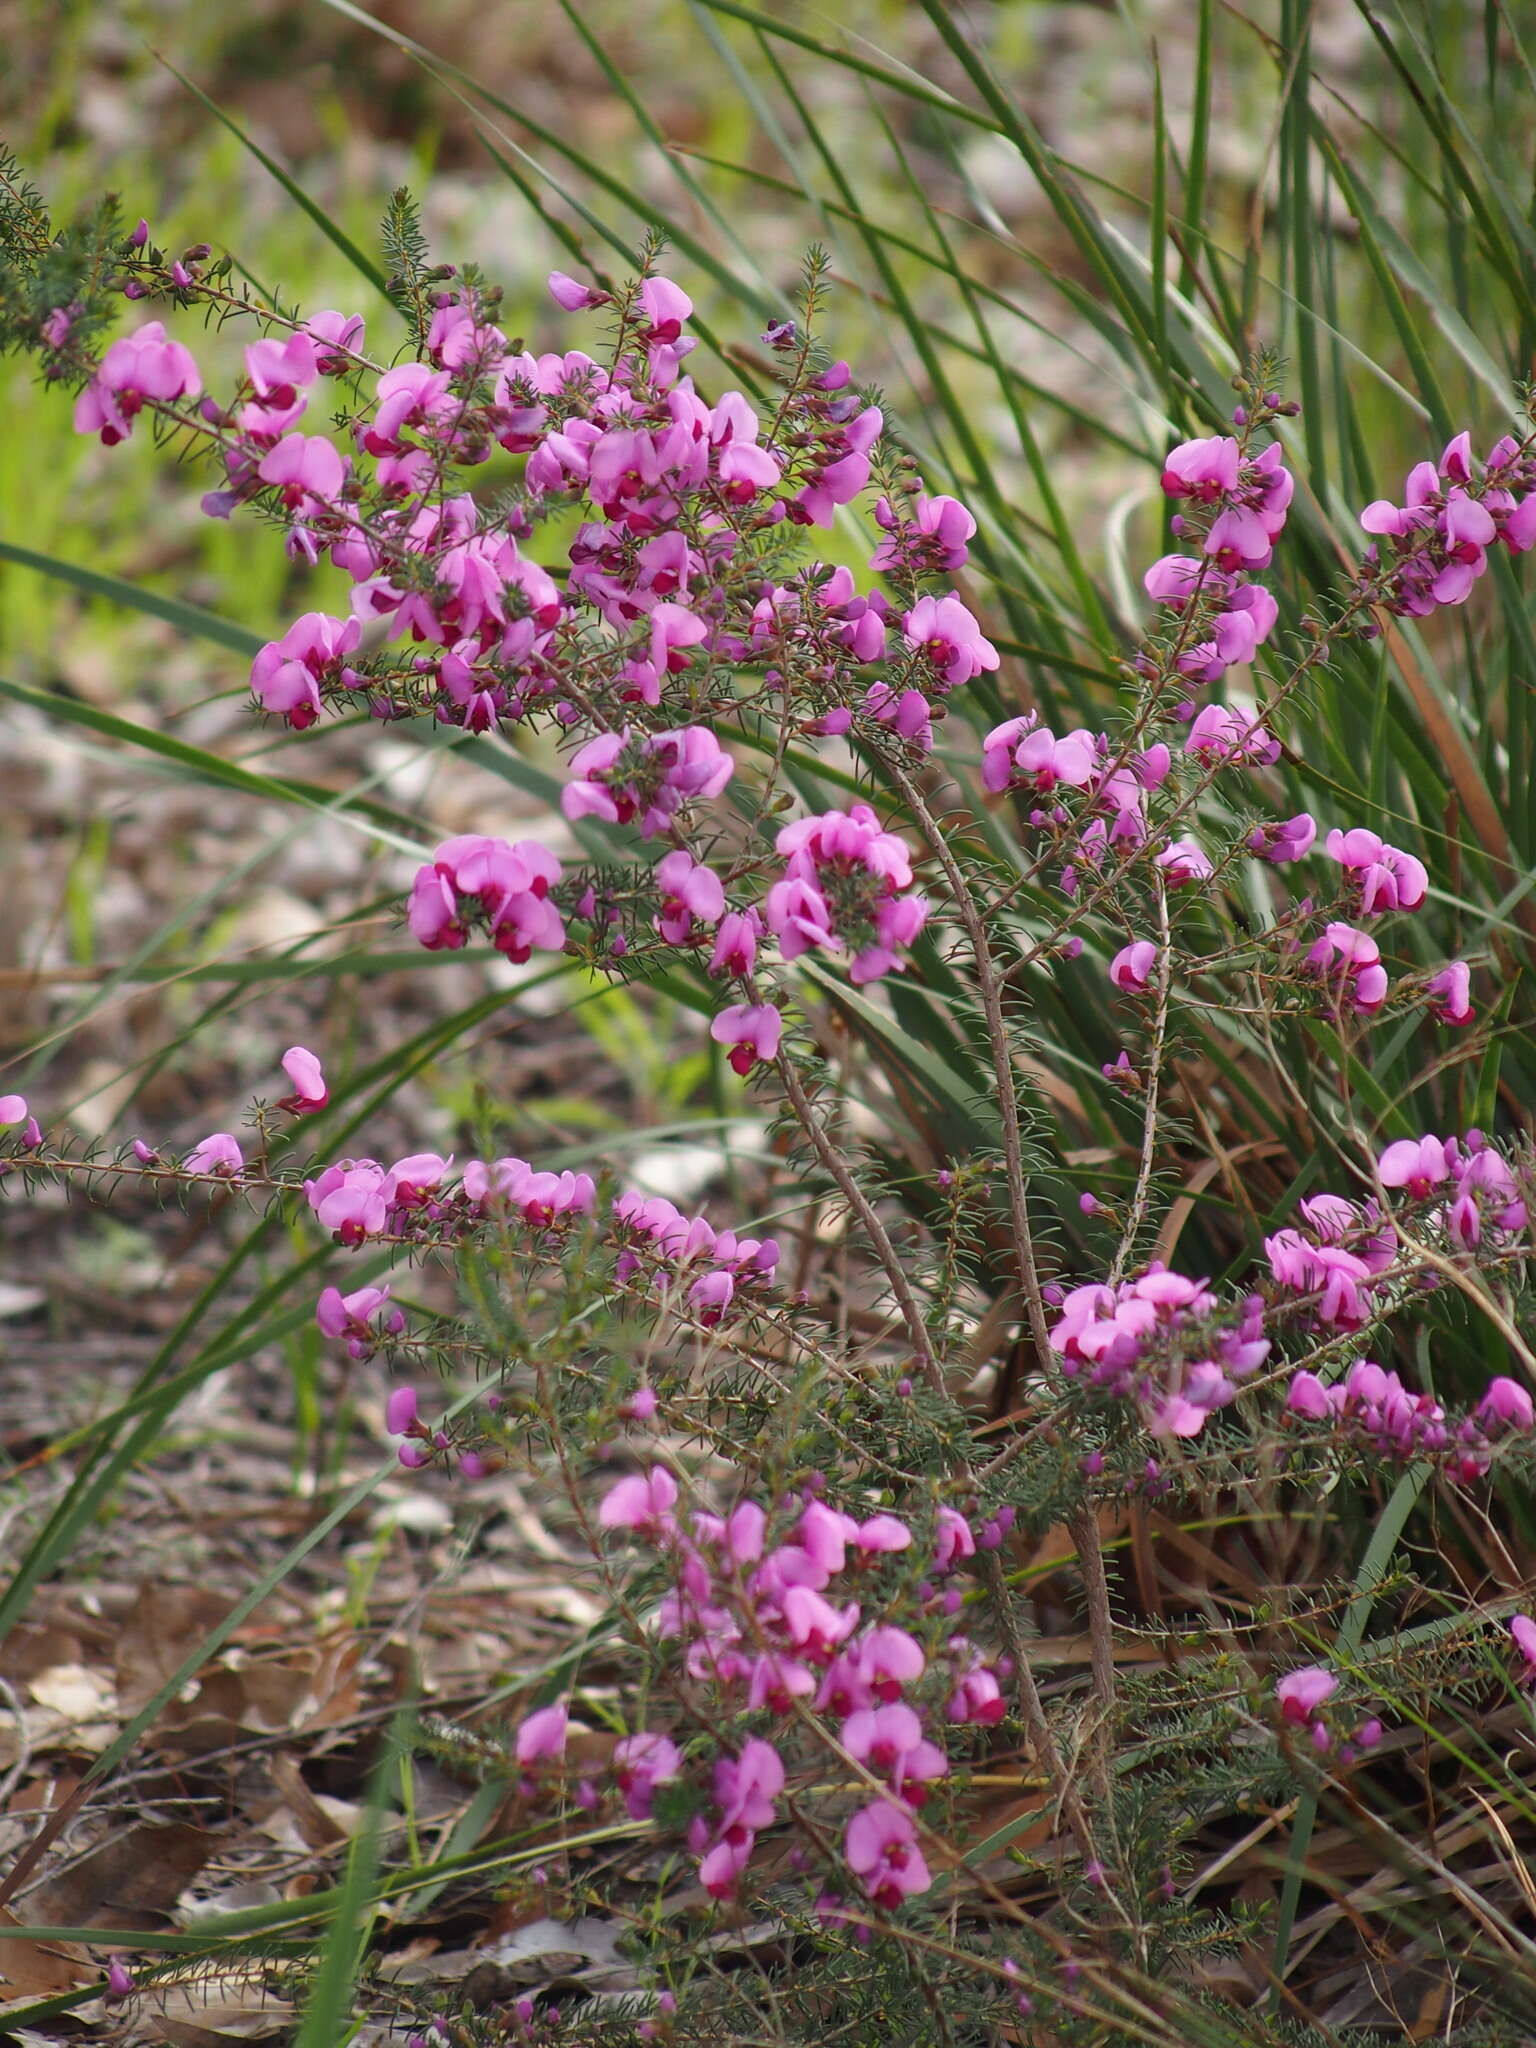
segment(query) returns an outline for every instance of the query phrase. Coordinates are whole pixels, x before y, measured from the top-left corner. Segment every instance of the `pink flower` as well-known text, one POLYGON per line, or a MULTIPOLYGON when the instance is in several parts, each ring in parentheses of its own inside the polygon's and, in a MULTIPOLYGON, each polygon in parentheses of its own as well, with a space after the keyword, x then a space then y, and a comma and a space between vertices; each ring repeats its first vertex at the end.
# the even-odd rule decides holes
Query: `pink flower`
POLYGON ((1151 940, 1141 940, 1132 943, 1117 953, 1110 965, 1110 977, 1117 986, 1128 991, 1139 991, 1147 988, 1154 972, 1158 956, 1158 947, 1151 940))
POLYGON ((264 710, 282 714, 294 730, 304 729, 317 719, 321 704, 318 682, 341 680, 345 657, 359 645, 362 624, 356 619, 340 620, 319 612, 302 615, 277 642, 268 643, 256 654, 251 671, 251 689, 264 710))
POLYGON ((1312 816, 1305 812, 1283 821, 1260 824, 1249 836, 1247 844, 1251 852, 1276 864, 1287 863, 1302 858, 1311 850, 1317 835, 1317 825, 1312 816))
POLYGON ((962 567, 968 558, 968 541, 976 533, 976 521, 967 508, 951 497, 920 495, 898 513, 884 497, 875 508, 875 520, 890 537, 879 544, 870 560, 870 568, 878 572, 896 569, 910 575, 952 573, 962 567))
POLYGON ((625 1528, 653 1536, 673 1525, 671 1511, 678 1497, 677 1482, 666 1468, 657 1466, 646 1476, 633 1475, 619 1480, 604 1497, 599 1510, 599 1525, 607 1529, 625 1528))
POLYGON ((1291 1411, 1311 1420, 1324 1420, 1334 1411, 1328 1389, 1320 1379, 1309 1371, 1299 1370, 1292 1375, 1287 1396, 1287 1406, 1291 1411))
POLYGON ((631 1818, 638 1821, 650 1818, 656 1786, 677 1780, 682 1762, 681 1753, 674 1742, 664 1735, 643 1731, 619 1741, 613 1750, 612 1765, 615 1777, 631 1818))
POLYGON ((1531 1683, 1536 1680, 1536 1621, 1524 1615, 1516 1615, 1509 1618, 1508 1625, 1512 1637, 1524 1660, 1524 1668, 1520 1675, 1520 1683, 1531 1683))
POLYGON ((1348 995, 1355 1009, 1365 1014, 1380 1008, 1387 994, 1388 978, 1380 962, 1380 948, 1372 937, 1343 922, 1329 922, 1306 956, 1308 967, 1332 981, 1348 995))
POLYGON ((1317 1719, 1318 1710, 1338 1689, 1339 1679, 1320 1667, 1305 1667, 1288 1674, 1279 1680, 1275 1689, 1284 1719, 1294 1724, 1307 1725, 1317 1719))
POLYGON ((782 1016, 776 1005, 763 1003, 732 1005, 716 1015, 710 1024, 710 1037, 718 1043, 730 1047, 729 1064, 742 1076, 749 1074, 758 1063, 771 1063, 777 1055, 782 1031, 782 1016))
POLYGON ((1208 879, 1214 871, 1210 859, 1192 838, 1180 837, 1155 856, 1155 864, 1164 871, 1170 885, 1179 886, 1208 879))
POLYGON ((1237 489, 1243 464, 1240 446, 1234 437, 1221 436, 1186 442, 1175 447, 1166 458, 1162 478, 1162 488, 1170 496, 1191 498, 1200 503, 1213 503, 1237 489))
POLYGON ((28 1106, 26 1098, 19 1094, 8 1094, 0 1097, 0 1129, 10 1128, 25 1121, 28 1115, 28 1106))
POLYGON ((308 518, 315 518, 339 496, 346 480, 347 464, 333 444, 323 436, 287 433, 263 458, 256 471, 261 481, 278 487, 284 506, 308 518))
POLYGON ((385 1412, 386 1428, 391 1435, 409 1435, 415 1430, 418 1420, 418 1403, 415 1389, 406 1385, 393 1389, 387 1399, 385 1412))
POLYGON ((1360 827, 1347 832, 1332 830, 1325 841, 1328 853, 1346 869, 1359 895, 1362 915, 1376 915, 1386 911, 1415 909, 1424 901, 1428 879, 1425 868, 1416 858, 1384 843, 1376 834, 1360 827))
POLYGON ((515 1751, 518 1763, 527 1768, 541 1761, 557 1760, 563 1756, 566 1744, 568 1727, 568 1710, 565 1704, 558 1703, 531 1713, 521 1722, 516 1736, 515 1751))
POLYGON ((589 310, 610 302, 611 295, 597 288, 585 285, 567 274, 557 270, 550 273, 547 282, 550 295, 563 310, 570 312, 589 310))
POLYGON ((744 912, 730 911, 720 921, 709 969, 712 976, 744 979, 751 975, 755 964, 757 939, 762 927, 760 915, 754 908, 744 912))
POLYGON ((868 1630, 856 1647, 859 1675, 877 1699, 895 1700, 904 1686, 922 1676, 927 1663, 921 1645, 906 1631, 892 1624, 880 1624, 868 1630))
POLYGON ((866 1554, 898 1552, 909 1548, 913 1540, 911 1530, 895 1516, 882 1513, 871 1517, 858 1525, 852 1540, 859 1551, 866 1554))
POLYGON ((786 861, 785 877, 770 888, 764 906, 765 921, 777 938, 786 961, 818 947, 851 950, 850 979, 860 985, 902 968, 901 950, 911 944, 927 921, 928 903, 921 895, 905 895, 913 880, 910 859, 900 837, 883 830, 871 806, 856 802, 847 812, 833 811, 796 821, 780 830, 775 845, 786 861), (834 896, 840 905, 836 921, 830 905, 834 896))
POLYGON ((279 1102, 277 1107, 295 1114, 313 1113, 325 1107, 330 1097, 318 1057, 303 1047, 295 1046, 284 1053, 281 1064, 293 1087, 293 1093, 279 1102))
POLYGON ((1491 1380, 1476 1410, 1477 1418, 1484 1428, 1505 1427, 1529 1431, 1536 1423, 1536 1407, 1529 1392, 1515 1381, 1499 1375, 1491 1380))
POLYGON ((991 729, 983 743, 983 781, 988 790, 999 791, 1017 783, 1047 797, 1059 784, 1080 788, 1093 780, 1099 760, 1092 734, 1079 728, 1058 739, 1050 729, 1038 725, 1033 713, 991 729))
POLYGON ((354 360, 364 347, 365 321, 361 315, 348 316, 332 310, 320 310, 304 323, 304 331, 317 346, 315 368, 323 375, 341 375, 354 368, 354 360))
POLYGON ((1425 987, 1425 994, 1430 1000, 1432 1013, 1441 1021, 1452 1026, 1465 1026, 1473 1021, 1475 1013, 1470 1002, 1470 969, 1465 961, 1455 960, 1429 979, 1425 987))
POLYGON ((183 1167, 187 1173, 201 1175, 237 1175, 243 1171, 244 1163, 240 1145, 233 1135, 219 1131, 204 1139, 184 1160, 183 1167))
POLYGON ((687 852, 680 849, 667 854, 656 866, 655 879, 663 894, 662 910, 657 920, 657 931, 671 944, 685 944, 692 935, 694 920, 713 926, 725 912, 725 896, 719 878, 709 867, 695 862, 687 852))
POLYGON ((785 1780, 784 1764, 775 1748, 758 1738, 751 1738, 744 1745, 739 1759, 723 1755, 716 1764, 714 1778, 715 1798, 721 1810, 722 1832, 728 1835, 739 1828, 755 1833, 772 1824, 777 1816, 774 1802, 782 1792, 785 1780))
POLYGON ((95 433, 109 446, 127 438, 132 431, 131 422, 146 401, 168 404, 181 397, 196 398, 203 388, 192 354, 180 343, 168 340, 162 322, 152 321, 128 336, 119 337, 106 351, 91 382, 80 393, 73 412, 76 432, 95 433))
POLYGON ((560 808, 570 821, 591 814, 610 822, 627 823, 639 814, 642 837, 651 838, 666 828, 677 811, 687 802, 717 797, 734 774, 734 762, 706 727, 685 727, 633 739, 629 730, 599 735, 578 750, 570 764, 574 779, 563 788, 560 808))
POLYGON ((1190 724, 1185 740, 1185 751, 1197 759, 1241 765, 1268 765, 1279 757, 1279 745, 1257 719, 1225 706, 1212 704, 1204 707, 1190 724))
POLYGON ((470 917, 477 912, 487 922, 494 947, 515 962, 525 961, 534 949, 559 950, 564 943, 564 924, 548 893, 561 876, 560 861, 537 841, 510 842, 479 835, 461 835, 438 846, 432 864, 416 871, 406 919, 416 940, 429 950, 456 949, 467 943, 470 917))
POLYGON ((932 1879, 917 1844, 915 1824, 908 1808, 884 1798, 856 1812, 849 1821, 843 1850, 850 1868, 858 1876, 873 1903, 885 1911, 898 1907, 906 1897, 925 1891, 932 1879))
POLYGON ((941 1505, 936 1512, 936 1530, 933 1559, 936 1571, 947 1572, 958 1562, 975 1554, 976 1543, 969 1521, 955 1509, 941 1505))
POLYGON ((387 1307, 390 1289, 385 1287, 363 1287, 345 1296, 335 1287, 324 1288, 316 1303, 316 1322, 324 1335, 333 1338, 344 1338, 351 1356, 358 1359, 371 1355, 376 1345, 379 1329, 396 1336, 405 1328, 405 1318, 399 1309, 387 1307))
POLYGON ((1399 1140, 1387 1145, 1378 1162, 1378 1172, 1384 1187, 1403 1189, 1418 1201, 1426 1199, 1433 1189, 1451 1176, 1452 1164, 1445 1142, 1429 1134, 1418 1140, 1399 1140))
POLYGON ((931 1781, 946 1774, 949 1765, 941 1749, 923 1737, 921 1718, 909 1705, 899 1702, 875 1708, 856 1710, 842 1723, 841 1742, 855 1760, 867 1764, 871 1771, 887 1778, 893 1791, 900 1792, 905 1784, 931 1781))
POLYGON ((947 691, 999 666, 998 652, 982 634, 977 620, 954 594, 921 597, 903 619, 903 631, 910 646, 936 670, 943 689, 947 691))

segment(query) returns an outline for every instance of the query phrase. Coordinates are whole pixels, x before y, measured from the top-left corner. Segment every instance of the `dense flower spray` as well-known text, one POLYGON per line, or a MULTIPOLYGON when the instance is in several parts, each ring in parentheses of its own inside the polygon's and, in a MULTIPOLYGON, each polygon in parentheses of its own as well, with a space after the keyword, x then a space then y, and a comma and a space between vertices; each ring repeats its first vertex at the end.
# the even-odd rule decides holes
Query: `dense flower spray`
MULTIPOLYGON (((561 763, 545 821, 516 840, 489 829, 421 840, 400 913, 422 951, 659 986, 677 1003, 712 1086, 766 1107, 764 1152, 798 1146, 812 1210, 661 1195, 583 1154, 465 1156, 335 1135, 347 1067, 298 1044, 271 1059, 286 1088, 239 1130, 79 1155, 17 1095, 0 1097, 0 1166, 11 1181, 115 1174, 210 1201, 283 1202, 332 1261, 313 1321, 343 1364, 378 1359, 372 1426, 412 1484, 488 1484, 517 1459, 566 1486, 624 1685, 569 1660, 531 1681, 505 1753, 517 1800, 652 1832, 725 1910, 793 1885, 802 1922, 855 1944, 933 1910, 938 1870, 997 1888, 964 1868, 977 1786, 1027 1787, 1071 1907, 1042 1962, 1065 2001, 1077 1997, 1079 1935, 1121 1959, 1177 1894, 1103 1747, 1163 1700, 1121 1672, 1099 1513, 1142 1513, 1183 1486, 1315 1486, 1318 1473, 1428 1474, 1454 1498, 1536 1460, 1532 1357, 1512 1298, 1529 1257, 1532 1157, 1508 1126, 1418 1134, 1373 1075, 1377 1033, 1473 1026, 1484 955, 1444 960, 1430 935, 1447 887, 1388 809, 1350 816, 1299 744, 1297 707, 1335 640, 1467 601, 1493 554, 1536 546, 1536 463, 1529 439, 1500 441, 1480 468, 1464 434, 1361 517, 1370 541, 1346 588, 1296 626, 1266 582, 1294 505, 1282 401, 1267 360, 1247 372, 1228 428, 1172 447, 1160 473, 1171 551, 1146 570, 1149 628, 1120 671, 1127 697, 1048 717, 1024 696, 975 570, 976 514, 920 477, 877 399, 788 316, 769 327, 746 389, 713 389, 699 369, 690 294, 647 259, 630 284, 549 279, 583 346, 535 353, 513 343, 479 274, 445 267, 420 280, 409 351, 371 354, 360 316, 263 310, 231 384, 215 395, 171 325, 198 291, 196 263, 159 264, 138 240, 116 260, 167 312, 90 352, 66 306, 50 308, 36 339, 77 383, 76 426, 112 448, 144 420, 193 435, 217 467, 205 512, 262 517, 316 585, 316 602, 258 651, 248 676, 256 710, 299 734, 348 715, 524 741, 561 763), (1336 1079, 1326 1178, 1254 1212, 1244 1261, 1189 1250, 1197 1204, 1251 1202, 1230 1154, 1165 1153, 1176 1088, 1193 1123, 1209 1081, 1190 1082, 1203 1017, 1229 1009, 1255 1058, 1289 1030, 1336 1079), (1088 1681, 1039 1677, 1018 1531, 1038 1545, 1070 1536, 1069 1594, 1086 1612, 1088 1681), (1398 1335, 1452 1295, 1482 1314, 1509 1354, 1453 1397, 1398 1335), (1098 1071, 1052 1075, 1041 988, 1105 1007, 1126 1045, 1098 1071), (1028 1091, 1044 1075, 1073 1140, 1070 1234, 1043 1232, 1028 1091), (494 1334, 415 1300, 411 1264, 453 1258, 498 1303, 494 1334), (1024 1362, 995 1418, 978 1420, 1002 1352, 1024 1362), (825 1246, 840 1248, 835 1308, 807 1298, 825 1246), (928 1017, 963 1020, 950 1050, 923 1035, 928 1017)), ((1274 1627, 1242 1704, 1229 1667, 1200 1711, 1273 1775, 1355 1767, 1381 1742, 1384 1700, 1350 1733, 1360 1674, 1274 1627)), ((1536 1623, 1512 1616, 1519 1685, 1536 1673, 1536 1623)))

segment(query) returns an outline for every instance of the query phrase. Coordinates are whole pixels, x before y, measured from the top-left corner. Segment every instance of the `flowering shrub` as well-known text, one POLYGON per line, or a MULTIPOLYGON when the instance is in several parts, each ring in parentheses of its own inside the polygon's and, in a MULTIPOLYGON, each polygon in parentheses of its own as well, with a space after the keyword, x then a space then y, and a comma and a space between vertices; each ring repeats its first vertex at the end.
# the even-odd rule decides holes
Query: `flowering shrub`
MULTIPOLYGON (((1149 615, 1098 726, 1057 730, 1014 692, 967 581, 977 514, 917 476, 876 398, 820 346, 815 266, 802 309, 770 326, 750 390, 696 378, 692 299, 649 253, 622 289, 551 277, 573 346, 534 354, 502 332, 496 293, 475 272, 421 268, 394 281, 410 330, 404 354, 345 309, 289 314, 238 290, 205 250, 169 260, 143 230, 106 237, 73 296, 40 264, 17 331, 75 400, 75 427, 113 447, 144 427, 205 463, 210 517, 251 519, 314 576, 319 601, 260 650, 249 673, 255 714, 301 733, 348 714, 559 748, 565 776, 547 839, 457 835, 421 863, 399 910, 421 949, 551 955, 637 986, 669 976, 692 992, 698 1028, 782 1128, 802 1184, 848 1224, 859 1317, 787 1280, 781 1240, 745 1217, 695 1216, 616 1178, 510 1157, 297 1158, 302 1124, 330 1103, 322 1056, 295 1046, 255 1131, 92 1154, 40 1102, 0 1097, 0 1155, 15 1193, 71 1177, 283 1203, 335 1250, 314 1316, 327 1341, 392 1375, 386 1418, 402 1467, 478 1481, 508 1461, 558 1478, 588 1542, 618 1688, 590 1685, 574 1657, 535 1677, 505 1744, 530 1821, 604 1816, 678 1860, 717 1913, 766 1913, 835 1986, 868 1953, 939 1953, 987 2024, 1085 2040, 1198 1993, 1199 1957, 1253 1930, 1182 1890, 1193 1841, 1217 1814, 1320 1798, 1410 1723, 1403 1664, 1325 1611, 1202 1618, 1167 1672, 1126 1667, 1134 1590, 1105 1560, 1102 1530, 1227 1492, 1276 1512, 1323 1486, 1479 1514, 1491 1488, 1536 1467, 1527 1286, 1536 1157, 1511 1118, 1419 1135, 1368 1077, 1382 1033, 1419 1034, 1443 1062, 1497 993, 1488 962, 1427 953, 1414 922, 1446 882, 1357 816, 1294 812, 1280 765, 1305 749, 1309 692, 1338 646, 1472 600, 1491 557, 1536 547, 1536 429, 1528 419, 1477 462, 1465 433, 1364 513, 1357 566, 1286 625, 1265 576, 1286 547, 1295 489, 1275 364, 1251 363, 1229 422, 1166 450, 1161 479, 1176 547, 1145 571, 1149 615), (1213 1008, 1245 1018, 1249 1086, 1285 1091, 1296 1047, 1335 1077, 1339 1110, 1278 1216, 1185 1259, 1172 1166, 1200 1097, 1179 1061, 1213 1008), (1129 1133, 1129 1171, 1084 1190, 1067 1240, 1034 1094, 1055 989, 1078 986, 1123 1022, 1124 1047, 1086 1079, 1100 1128, 1129 1133), (947 1164, 914 1177, 893 1145, 850 1137, 837 1033, 878 1049, 945 1009, 955 1023, 947 1164), (409 1316, 386 1282, 343 1289, 362 1249, 496 1274, 498 1329, 409 1316), (1085 1628, 1086 1682, 1045 1685, 1027 1600, 1029 1549, 1064 1527, 1085 1628), (247 322, 242 368, 221 386, 171 330, 200 307, 247 322), (1502 1371, 1439 1390, 1435 1353, 1479 1323, 1502 1371), (101 344, 113 292, 164 313, 101 344), (433 1365, 485 1395, 429 1417, 433 1365), (857 532, 868 573, 822 557, 857 532), (476 490, 491 460, 516 463, 510 488, 476 490), (1213 1789, 1199 1773, 1225 1747, 1234 1777, 1213 1789)), ((656 1943, 644 2038, 717 2039, 721 1998, 696 1929, 656 1943)), ((1487 1700, 1536 1674, 1536 1622, 1505 1616, 1521 1664, 1471 1616, 1456 1639, 1487 1700)), ((908 1116, 922 1075, 893 1056, 879 1113, 908 1116)))

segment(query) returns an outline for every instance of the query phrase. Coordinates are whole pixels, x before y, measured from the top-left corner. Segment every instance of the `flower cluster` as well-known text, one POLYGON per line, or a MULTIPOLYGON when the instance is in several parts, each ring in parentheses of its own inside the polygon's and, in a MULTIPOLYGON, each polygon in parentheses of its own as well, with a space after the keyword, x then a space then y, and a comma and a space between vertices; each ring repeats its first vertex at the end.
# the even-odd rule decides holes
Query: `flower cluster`
POLYGON ((1450 1452, 1446 1465, 1455 1477, 1469 1481, 1482 1476, 1489 1467, 1488 1446, 1513 1432, 1530 1433, 1536 1418, 1530 1394, 1504 1375, 1493 1379, 1475 1411, 1454 1424, 1441 1405, 1428 1395, 1416 1394, 1405 1388, 1398 1374, 1367 1360, 1354 1362, 1343 1377, 1328 1385, 1309 1370, 1293 1374, 1287 1396, 1287 1408, 1299 1417, 1328 1424, 1335 1434, 1357 1441, 1382 1456, 1405 1461, 1426 1454, 1450 1452))
POLYGON ((717 1324, 743 1290, 760 1289, 772 1281, 781 1254, 777 1239, 740 1236, 729 1230, 716 1230, 703 1216, 687 1217, 666 1199, 630 1191, 620 1195, 613 1205, 613 1220, 620 1249, 616 1272, 622 1282, 645 1270, 660 1289, 687 1280, 686 1301, 705 1325, 717 1324))
POLYGON ((1361 527, 1381 539, 1366 555, 1366 574, 1374 573, 1383 586, 1381 600, 1392 612, 1413 617, 1425 617, 1439 607, 1463 603, 1487 568, 1488 550, 1501 541, 1514 554, 1536 547, 1536 475, 1528 453, 1512 437, 1502 437, 1490 451, 1480 489, 1475 490, 1470 435, 1463 430, 1446 445, 1438 464, 1422 461, 1408 475, 1402 505, 1377 499, 1361 513, 1361 527), (1381 550, 1390 544, 1385 561, 1381 550))
POLYGON ((564 923, 549 893, 562 874, 560 861, 539 843, 527 840, 512 843, 475 834, 447 840, 436 849, 432 863, 418 869, 410 895, 407 917, 412 935, 428 950, 457 949, 466 945, 473 918, 482 921, 495 948, 516 963, 528 960, 532 950, 559 950, 565 942, 564 923))
POLYGON ((1154 1434, 1182 1438, 1197 1437, 1212 1413, 1228 1405, 1269 1354, 1261 1298, 1251 1295, 1235 1312, 1224 1308, 1204 1282, 1191 1280, 1154 1263, 1142 1276, 1116 1288, 1103 1283, 1076 1288, 1063 1298, 1060 1317, 1049 1334, 1065 1373, 1091 1387, 1134 1401, 1146 1427, 1154 1434))
POLYGON ((905 966, 899 952, 911 945, 925 925, 930 910, 926 897, 912 891, 913 871, 904 842, 882 827, 871 806, 857 802, 846 812, 832 811, 785 826, 776 837, 777 852, 786 859, 783 877, 769 889, 762 912, 787 961, 816 948, 849 954, 849 978, 859 986, 905 966))
MULTIPOLYGON (((836 1745, 879 1791, 848 1818, 843 1843, 845 1863, 872 1904, 889 1910, 931 1882, 912 1815, 950 1768, 944 1750, 930 1735, 921 1703, 932 1660, 917 1636, 887 1619, 867 1617, 864 1602, 846 1597, 851 1582, 878 1570, 881 1559, 909 1551, 915 1538, 909 1523, 886 1511, 858 1519, 808 1493, 783 1541, 770 1541, 770 1513, 747 1497, 726 1516, 680 1510, 676 1480, 663 1468, 619 1481, 604 1498, 599 1518, 606 1529, 628 1531, 667 1554, 674 1579, 656 1618, 661 1639, 678 1644, 689 1679, 717 1690, 727 1711, 765 1712, 788 1724, 797 1703, 837 1724, 836 1745)), ((715 1763, 712 1814, 697 1816, 690 1835, 705 1886, 718 1897, 734 1893, 760 1832, 775 1821, 785 1783, 785 1738, 771 1742, 754 1737, 715 1763)), ((948 1671, 944 1717, 950 1724, 991 1723, 1003 1713, 998 1678, 967 1640, 952 1636, 943 1644, 939 1669, 948 1671)), ((962 1551, 952 1526, 940 1530, 936 1557, 951 1565, 962 1551)), ((632 1812, 647 1795, 632 1780, 624 1788, 632 1812)), ((678 1754, 669 1741, 661 1755, 670 1771, 678 1754)), ((974 1551, 969 1525, 949 1510, 974 1551)))
MULTIPOLYGON (((1335 1738, 1323 1710, 1339 1690, 1339 1679, 1321 1666, 1307 1666, 1287 1674, 1276 1683, 1275 1692, 1284 1723, 1306 1730, 1313 1748, 1321 1754, 1331 1749, 1335 1738)), ((1376 1748, 1383 1734, 1381 1719, 1373 1715, 1360 1724, 1340 1750, 1340 1761, 1348 1763, 1359 1753, 1376 1748)))

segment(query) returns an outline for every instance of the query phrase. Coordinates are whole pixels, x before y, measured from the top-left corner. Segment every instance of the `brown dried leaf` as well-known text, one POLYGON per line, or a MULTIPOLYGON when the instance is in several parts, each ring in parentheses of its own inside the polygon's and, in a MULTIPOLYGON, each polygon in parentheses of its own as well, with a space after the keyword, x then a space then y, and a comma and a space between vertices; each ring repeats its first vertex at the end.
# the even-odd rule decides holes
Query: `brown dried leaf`
POLYGON ((119 1695, 124 1716, 131 1718, 145 1707, 198 1647, 226 1617, 232 1604, 230 1596, 206 1587, 170 1584, 146 1584, 120 1630, 114 1647, 119 1695))
MULTIPOLYGON (((26 1940, 0 1940, 0 1994, 11 1999, 45 1997, 73 1989, 101 1974, 80 1949, 68 1944, 43 1943, 26 1940)), ((0 1925, 14 1928, 31 1923, 0 1907, 0 1925)))
POLYGON ((141 1825, 113 1834, 73 1865, 26 1894, 23 1902, 29 1924, 148 1929, 158 1926, 208 1859, 219 1837, 184 1822, 161 1826, 141 1825))

